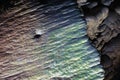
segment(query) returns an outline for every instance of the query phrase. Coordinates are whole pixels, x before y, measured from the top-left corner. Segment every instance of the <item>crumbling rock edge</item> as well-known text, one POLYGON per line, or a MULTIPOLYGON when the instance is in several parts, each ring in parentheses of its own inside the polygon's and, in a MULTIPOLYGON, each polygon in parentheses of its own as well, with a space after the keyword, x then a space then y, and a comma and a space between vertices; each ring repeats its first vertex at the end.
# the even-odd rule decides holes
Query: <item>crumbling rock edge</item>
POLYGON ((84 5, 81 5, 82 2, 83 4, 82 0, 77 0, 79 8, 81 6, 82 6, 85 18, 86 18, 88 31, 87 30, 88 35, 91 40, 93 45, 97 48, 101 55, 101 64, 103 65, 105 72, 105 79, 103 80, 120 80, 120 69, 119 71, 120 65, 120 50, 119 52, 120 46, 120 14, 120 1, 118 0, 99 0, 95 1, 91 0, 84 0, 84 5))

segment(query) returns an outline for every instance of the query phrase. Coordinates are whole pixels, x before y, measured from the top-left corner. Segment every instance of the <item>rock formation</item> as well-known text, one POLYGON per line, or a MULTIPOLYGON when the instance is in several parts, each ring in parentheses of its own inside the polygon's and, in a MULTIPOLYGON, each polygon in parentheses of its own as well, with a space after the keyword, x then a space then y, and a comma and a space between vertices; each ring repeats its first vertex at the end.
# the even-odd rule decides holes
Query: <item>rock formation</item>
POLYGON ((20 2, 15 2, 14 5, 12 3, 8 3, 12 5, 8 10, 7 5, 3 12, 1 12, 0 19, 0 73, 0 80, 71 80, 102 80, 104 77, 104 72, 100 64, 100 57, 96 49, 91 45, 87 35, 86 28, 86 23, 82 13, 77 7, 76 1, 70 0, 48 0, 42 0, 38 1, 34 0, 23 0, 20 2))
MULTIPOLYGON (((76 27, 70 26, 77 21, 85 24, 83 19, 83 23, 80 18, 83 18, 83 14, 79 13, 77 9, 77 4, 68 2, 65 2, 65 0, 31 0, 32 2, 28 0, 11 0, 13 1, 5 0, 0 0, 0 45, 0 80, 16 80, 16 79, 20 80, 27 79, 36 80, 42 78, 48 77, 49 75, 50 80, 69 80, 73 79, 75 80, 79 79, 83 80, 83 78, 88 80, 95 80, 103 78, 103 72, 99 64, 99 59, 98 54, 94 55, 90 54, 89 56, 85 57, 87 54, 81 55, 81 60, 78 55, 76 57, 75 53, 82 51, 85 53, 98 53, 89 43, 89 41, 86 43, 87 38, 81 37, 86 28, 80 28, 82 24, 78 24, 76 27), (70 54, 71 51, 69 47, 65 47, 66 45, 71 44, 75 46, 78 44, 79 39, 81 39, 80 49, 76 50, 77 48, 72 47, 74 54, 71 55, 75 57, 73 57, 69 54, 64 53, 67 49, 70 54), (70 62, 69 70, 65 68, 67 67, 63 64, 60 65, 55 63, 56 62, 65 61, 61 56, 68 58, 66 61, 70 62), (70 39, 65 38, 66 33, 70 32, 76 34, 73 36, 78 36, 77 32, 77 28, 80 29, 81 34, 79 34, 79 38, 74 38, 70 35, 69 37, 70 39), (87 72, 84 70, 79 74, 70 74, 79 71, 85 67, 87 63, 88 74, 91 76, 81 75, 87 72), (97 77, 92 75, 96 73, 91 70, 98 69, 97 72, 102 74, 98 74, 97 77), (65 46, 61 46, 63 45, 57 40, 63 40, 65 46), (63 53, 63 55, 57 55, 52 54, 53 52, 58 53, 63 53), (49 46, 47 47, 43 46, 41 47, 39 46, 47 43, 49 46), (81 67, 78 64, 82 62, 86 63, 81 67), (88 65, 86 59, 94 65, 88 65), (53 64, 51 57, 55 55, 54 60, 53 64), (59 76, 52 75, 47 73, 54 73, 59 76), (51 55, 45 55, 40 53, 47 53, 51 55), (49 60, 53 65, 49 65, 49 60), (52 66, 55 64, 59 65, 56 69, 56 65, 52 66), (64 71, 58 71, 58 67, 60 69, 64 71), (87 47, 82 50, 83 46, 87 47), (48 70, 50 71, 45 71, 44 68, 48 70), (57 36, 53 34, 59 34, 57 36), (65 27, 66 30, 62 29, 65 27), (45 60, 47 62, 44 64, 45 60), (70 28, 66 28, 66 26, 70 28), (59 47, 59 49, 55 48, 59 47), (95 58, 95 60, 91 58, 95 58), (70 69, 74 67, 74 69, 70 69), (49 43, 47 42, 52 41, 49 43), (94 67, 99 66, 96 68, 94 67), (62 12, 62 14, 59 13, 62 12), (57 28, 54 27, 57 26, 57 28), (90 72, 94 73, 92 74, 90 72), (72 76, 67 76, 70 75, 72 76)), ((120 6, 120 0, 77 0, 78 5, 79 9, 83 8, 84 16, 86 20, 87 24, 87 31, 88 35, 91 40, 93 45, 97 48, 100 53, 101 57, 101 63, 105 71, 105 76, 104 80, 120 80, 120 43, 120 6)), ((86 34, 83 35, 86 36, 86 34)))
POLYGON ((89 4, 87 4, 83 6, 81 5, 83 8, 83 10, 87 23, 88 26, 86 27, 88 28, 87 31, 88 35, 90 38, 93 44, 99 51, 101 55, 101 63, 104 67, 106 75, 104 80, 120 80, 119 74, 120 76, 120 69, 119 71, 120 65, 120 53, 119 48, 120 50, 119 36, 118 36, 120 33, 120 1, 118 0, 88 0, 85 2, 89 4), (112 59, 115 58, 117 59, 112 59))

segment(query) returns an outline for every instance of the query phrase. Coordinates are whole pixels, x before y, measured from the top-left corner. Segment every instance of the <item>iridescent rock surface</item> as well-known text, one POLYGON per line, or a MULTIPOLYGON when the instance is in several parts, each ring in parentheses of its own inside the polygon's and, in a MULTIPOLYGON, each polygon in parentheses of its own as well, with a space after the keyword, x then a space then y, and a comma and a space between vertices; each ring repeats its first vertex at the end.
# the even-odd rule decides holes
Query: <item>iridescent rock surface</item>
POLYGON ((83 17, 83 15, 81 11, 77 8, 77 3, 71 0, 67 1, 60 1, 62 2, 43 3, 39 3, 35 1, 31 2, 22 2, 16 3, 17 6, 8 10, 7 12, 0 15, 1 18, 0 23, 1 28, 0 29, 0 52, 1 50, 0 57, 1 55, 0 62, 0 79, 2 80, 6 79, 7 80, 46 80, 53 79, 57 80, 61 79, 80 80, 103 80, 104 74, 104 72, 100 64, 100 57, 96 49, 91 45, 89 40, 87 36, 86 25, 87 25, 83 17), (38 37, 35 37, 37 32, 37 36, 38 35, 42 35, 38 37))

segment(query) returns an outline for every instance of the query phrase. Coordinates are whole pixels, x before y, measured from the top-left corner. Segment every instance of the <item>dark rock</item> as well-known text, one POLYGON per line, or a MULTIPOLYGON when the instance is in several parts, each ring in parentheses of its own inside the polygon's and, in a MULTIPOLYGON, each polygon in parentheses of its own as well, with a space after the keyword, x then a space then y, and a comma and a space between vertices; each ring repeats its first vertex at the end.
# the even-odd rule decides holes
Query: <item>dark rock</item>
POLYGON ((55 77, 53 78, 49 79, 51 80, 72 80, 70 78, 60 77, 55 77))
POLYGON ((83 10, 85 15, 88 26, 87 25, 88 29, 88 35, 92 41, 94 46, 100 51, 101 59, 101 64, 103 67, 105 71, 105 76, 104 80, 120 80, 120 34, 119 36, 120 32, 120 0, 97 0, 97 4, 96 5, 94 4, 95 5, 91 4, 95 2, 95 0, 88 0, 89 4, 90 5, 85 5, 83 6, 83 10), (107 14, 106 11, 101 12, 102 8, 104 7, 107 6, 109 12, 107 14), (102 17, 99 15, 107 15, 103 17, 102 17), (93 13, 98 12, 95 14, 93 13), (100 7, 100 11, 99 9, 100 7))
POLYGON ((107 43, 106 44, 103 48, 102 51, 102 55, 104 56, 101 56, 102 60, 101 58, 101 63, 104 67, 105 71, 105 75, 106 75, 104 80, 120 80, 120 35, 118 35, 118 36, 114 38, 107 43))
POLYGON ((114 0, 101 0, 101 2, 103 5, 110 6, 111 4, 114 0))

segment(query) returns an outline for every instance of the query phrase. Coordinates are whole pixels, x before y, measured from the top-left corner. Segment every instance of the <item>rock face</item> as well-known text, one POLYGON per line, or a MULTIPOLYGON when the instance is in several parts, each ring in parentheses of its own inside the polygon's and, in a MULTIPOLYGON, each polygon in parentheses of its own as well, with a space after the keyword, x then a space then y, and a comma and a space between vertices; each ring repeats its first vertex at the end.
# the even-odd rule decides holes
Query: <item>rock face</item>
POLYGON ((119 71, 120 65, 120 53, 119 48, 120 50, 119 43, 119 36, 118 36, 120 33, 120 1, 118 0, 96 0, 98 1, 92 0, 88 0, 86 5, 82 6, 83 7, 83 11, 86 18, 87 24, 88 25, 87 28, 88 28, 87 31, 88 35, 92 41, 93 45, 101 52, 101 63, 104 67, 106 74, 106 76, 104 80, 120 80, 119 74, 120 70, 119 71), (113 59, 113 57, 115 58, 117 59, 113 59))
POLYGON ((104 72, 100 64, 100 58, 98 53, 96 49, 91 45, 87 35, 86 28, 86 23, 84 19, 83 20, 83 15, 77 7, 77 3, 72 0, 61 0, 60 2, 57 0, 54 1, 52 0, 49 1, 53 1, 48 3, 48 0, 37 1, 35 0, 27 0, 15 3, 14 7, 8 9, 3 13, 1 13, 0 18, 0 72, 0 80, 71 80, 102 80, 104 76, 104 72))
MULTIPOLYGON (((102 80, 103 76, 103 71, 99 64, 100 60, 96 50, 91 46, 88 39, 86 35, 85 22, 81 14, 77 8, 75 2, 71 2, 72 0, 68 1, 62 0, 38 0, 30 2, 29 0, 15 0, 11 1, 5 0, 0 0, 1 5, 0 6, 0 64, 0 80, 17 80, 15 79, 22 80, 26 79, 33 80, 37 80, 41 79, 48 80, 48 79, 53 80, 95 80, 99 79, 102 80), (95 77, 94 74, 98 74, 95 77)), ((120 1, 118 0, 77 0, 78 6, 80 7, 82 6, 86 18, 87 24, 88 29, 87 30, 88 35, 92 41, 93 45, 101 52, 101 63, 105 71, 105 80, 120 80, 120 64, 120 36, 118 36, 120 32, 120 1)))
POLYGON ((89 4, 88 5, 84 5, 83 8, 84 13, 86 18, 87 24, 88 31, 87 29, 87 31, 88 35, 93 42, 95 46, 98 50, 101 50, 105 43, 112 39, 112 38, 117 36, 120 32, 119 30, 120 30, 119 24, 120 24, 119 6, 119 4, 117 0, 116 1, 112 0, 106 1, 108 0, 102 0, 102 2, 100 1, 96 2, 92 1, 88 1, 89 4), (109 3, 109 5, 108 5, 109 7, 105 7, 104 4, 106 4, 109 3), (89 6, 91 5, 92 7, 89 6), (95 4, 97 5, 94 5, 95 4), (116 4, 118 5, 115 5, 116 4))
POLYGON ((101 60, 102 62, 101 63, 103 66, 106 72, 105 74, 106 76, 105 75, 105 80, 120 80, 120 76, 119 78, 120 74, 120 35, 118 35, 118 36, 112 39, 103 47, 102 52, 102 56, 104 56, 100 58, 103 58, 101 60))
POLYGON ((112 12, 114 13, 110 12, 109 12, 108 16, 105 18, 101 16, 101 17, 101 19, 100 18, 100 17, 98 17, 99 19, 96 19, 98 20, 93 19, 94 20, 96 21, 93 22, 90 22, 91 24, 96 23, 93 25, 95 26, 88 26, 88 36, 90 36, 90 37, 93 41, 93 42, 98 49, 99 50, 103 49, 102 48, 105 44, 105 43, 109 42, 112 38, 116 37, 120 32, 120 25, 119 27, 120 23, 120 15, 116 14, 118 13, 112 12), (97 23, 100 22, 99 20, 100 20, 101 20, 101 22, 102 23, 97 23), (99 21, 97 22, 96 22, 97 20, 99 21), (96 26, 95 24, 96 24, 98 25, 96 26))

